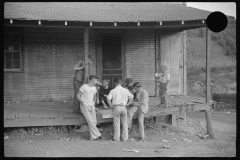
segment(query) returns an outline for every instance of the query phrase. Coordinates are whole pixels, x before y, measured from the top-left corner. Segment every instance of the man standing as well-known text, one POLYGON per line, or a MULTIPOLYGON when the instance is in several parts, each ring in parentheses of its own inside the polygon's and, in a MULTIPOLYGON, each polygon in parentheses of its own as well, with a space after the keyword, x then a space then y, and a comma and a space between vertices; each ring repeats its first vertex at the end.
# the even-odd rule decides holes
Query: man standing
POLYGON ((89 78, 89 83, 87 84, 82 85, 78 92, 77 96, 76 96, 80 103, 80 109, 84 116, 88 124, 90 133, 90 140, 101 140, 101 134, 97 128, 96 125, 97 124, 95 108, 96 98, 96 94, 97 90, 95 86, 93 86, 97 84, 97 79, 99 78, 95 75, 90 75, 89 78))
POLYGON ((121 86, 122 82, 122 80, 118 78, 116 78, 114 82, 115 82, 116 87, 110 91, 109 95, 107 97, 107 101, 110 107, 114 109, 112 109, 113 116, 113 120, 114 132, 113 141, 119 141, 120 139, 120 120, 122 124, 122 136, 121 136, 123 141, 127 141, 128 137, 127 115, 127 111, 126 106, 127 106, 132 103, 133 96, 129 91, 121 86), (111 101, 112 99, 112 103, 111 101))
POLYGON ((133 79, 131 78, 127 78, 125 81, 125 88, 129 90, 130 93, 134 94, 133 87, 133 79))
POLYGON ((132 123, 132 118, 135 112, 138 111, 138 115, 139 131, 141 136, 141 140, 143 140, 145 139, 144 128, 144 117, 145 115, 148 111, 148 103, 149 99, 148 92, 144 89, 142 88, 140 83, 138 82, 137 82, 133 84, 133 87, 136 92, 136 102, 133 102, 134 105, 128 110, 128 127, 131 131, 132 123))
POLYGON ((84 68, 85 66, 83 61, 81 60, 79 60, 77 64, 76 64, 73 69, 75 72, 76 70, 75 75, 73 79, 74 94, 73 101, 73 112, 75 113, 79 113, 80 111, 80 104, 76 97, 77 94, 79 89, 82 85, 84 80, 84 68))
POLYGON ((88 62, 85 63, 83 60, 79 60, 77 64, 76 63, 73 69, 74 72, 75 70, 75 75, 73 79, 74 94, 73 101, 73 113, 80 113, 80 104, 76 97, 77 94, 79 89, 83 84, 84 79, 85 75, 85 69, 84 71, 85 65, 87 63, 92 63, 91 59, 91 55, 89 55, 88 60, 88 62))

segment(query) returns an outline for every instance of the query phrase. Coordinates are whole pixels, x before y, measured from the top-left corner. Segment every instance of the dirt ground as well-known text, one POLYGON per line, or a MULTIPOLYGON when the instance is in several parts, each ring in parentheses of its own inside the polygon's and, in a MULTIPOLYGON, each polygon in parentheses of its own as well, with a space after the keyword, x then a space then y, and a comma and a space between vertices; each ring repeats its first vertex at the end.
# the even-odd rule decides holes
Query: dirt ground
POLYGON ((215 135, 215 139, 202 139, 196 134, 206 130, 205 116, 204 112, 187 113, 187 125, 181 125, 174 127, 169 125, 165 126, 165 130, 158 122, 144 130, 147 138, 145 142, 138 142, 139 134, 137 131, 129 135, 129 141, 125 142, 116 142, 110 141, 112 132, 106 128, 103 129, 102 135, 104 139, 103 141, 89 141, 89 132, 65 134, 39 135, 31 135, 27 134, 23 136, 16 134, 12 134, 4 133, 4 136, 8 135, 9 139, 4 139, 4 156, 7 157, 236 157, 236 112, 226 113, 228 112, 212 112, 212 118, 213 130, 215 135), (126 152, 121 149, 133 149, 133 148, 137 149, 141 152, 126 152), (171 149, 163 148, 164 144, 170 147, 171 149), (191 141, 186 143, 186 139, 191 141), (166 142, 161 140, 168 140, 166 142))

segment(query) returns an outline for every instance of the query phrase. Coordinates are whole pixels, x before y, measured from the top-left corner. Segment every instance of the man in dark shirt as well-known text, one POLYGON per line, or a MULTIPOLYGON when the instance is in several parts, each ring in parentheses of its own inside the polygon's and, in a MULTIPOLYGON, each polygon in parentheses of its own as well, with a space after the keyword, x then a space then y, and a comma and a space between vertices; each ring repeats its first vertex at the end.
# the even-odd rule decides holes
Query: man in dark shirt
POLYGON ((133 79, 131 78, 127 78, 125 81, 125 87, 124 88, 128 89, 130 93, 132 93, 134 95, 134 99, 136 99, 136 95, 134 90, 133 87, 133 79))
POLYGON ((107 103, 108 105, 107 101, 107 97, 110 92, 113 88, 109 86, 108 86, 110 81, 106 79, 104 79, 102 85, 99 90, 99 97, 100 105, 103 105, 106 110, 107 108, 107 103))
POLYGON ((73 79, 74 94, 73 101, 73 113, 81 113, 80 108, 80 103, 77 99, 76 96, 80 88, 83 84, 85 75, 85 71, 84 68, 86 63, 90 63, 90 64, 92 63, 91 59, 91 55, 89 55, 88 60, 89 61, 85 63, 83 60, 79 60, 77 64, 76 63, 73 69, 74 72, 75 70, 75 75, 73 79))

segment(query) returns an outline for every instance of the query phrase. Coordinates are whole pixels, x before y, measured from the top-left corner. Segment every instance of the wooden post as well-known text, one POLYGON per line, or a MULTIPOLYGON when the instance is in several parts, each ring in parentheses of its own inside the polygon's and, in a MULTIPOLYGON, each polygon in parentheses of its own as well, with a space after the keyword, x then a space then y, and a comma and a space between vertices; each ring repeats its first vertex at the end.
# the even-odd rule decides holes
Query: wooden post
POLYGON ((183 34, 183 78, 184 76, 183 81, 184 81, 183 84, 184 84, 183 88, 184 86, 183 90, 183 94, 186 95, 187 95, 187 68, 186 64, 187 60, 187 55, 186 57, 187 53, 187 48, 186 50, 187 46, 187 31, 184 31, 183 34))
MULTIPOLYGON (((207 104, 210 108, 210 101, 211 97, 209 96, 211 96, 210 91, 210 62, 209 64, 210 58, 210 49, 211 45, 210 41, 211 39, 211 35, 210 31, 207 26, 206 29, 206 106, 207 104)), ((205 110, 206 122, 207 130, 207 134, 211 137, 213 138, 214 136, 212 129, 211 112, 211 110, 205 110)))
POLYGON ((172 112, 171 120, 172 124, 172 126, 176 126, 176 117, 177 113, 176 112, 172 112))
POLYGON ((87 63, 85 66, 85 83, 88 83, 88 79, 89 73, 88 75, 89 69, 88 59, 89 53, 89 29, 87 26, 84 30, 84 59, 85 63, 87 63))

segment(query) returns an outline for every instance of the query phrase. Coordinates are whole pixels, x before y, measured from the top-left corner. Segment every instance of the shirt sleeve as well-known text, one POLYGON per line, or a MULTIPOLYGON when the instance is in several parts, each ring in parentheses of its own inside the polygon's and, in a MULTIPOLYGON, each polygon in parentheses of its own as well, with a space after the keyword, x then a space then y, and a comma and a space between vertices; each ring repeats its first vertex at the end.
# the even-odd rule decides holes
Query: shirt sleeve
POLYGON ((139 98, 139 104, 142 105, 146 106, 148 102, 149 99, 148 94, 146 91, 143 91, 141 96, 139 98))
POLYGON ((112 100, 113 94, 112 95, 112 90, 111 90, 107 97, 108 100, 112 100))
POLYGON ((97 93, 97 90, 95 86, 94 87, 94 94, 97 93))
POLYGON ((127 91, 128 97, 133 98, 133 94, 128 90, 127 91))
POLYGON ((85 90, 85 85, 82 85, 79 90, 83 93, 85 90))

